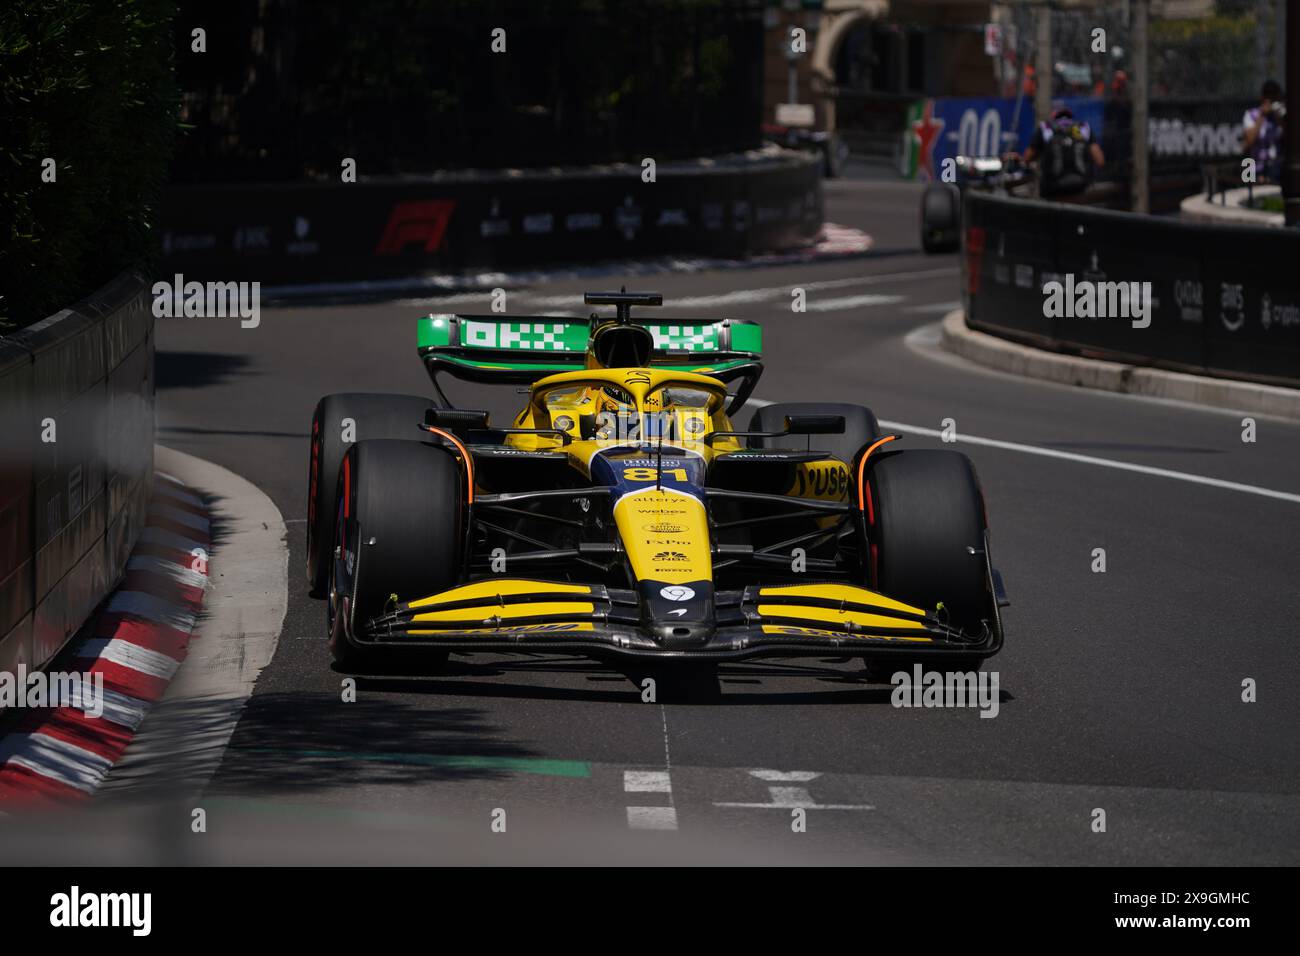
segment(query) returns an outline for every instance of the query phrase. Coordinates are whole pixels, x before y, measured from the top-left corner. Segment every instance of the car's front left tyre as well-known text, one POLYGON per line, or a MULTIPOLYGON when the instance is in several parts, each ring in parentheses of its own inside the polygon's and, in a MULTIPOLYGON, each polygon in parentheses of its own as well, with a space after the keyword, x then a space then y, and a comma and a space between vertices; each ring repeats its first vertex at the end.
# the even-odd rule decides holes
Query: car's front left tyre
MULTIPOLYGON (((347 452, 340 467, 335 508, 335 546, 331 564, 328 612, 330 648, 336 662, 345 667, 373 661, 375 648, 366 646, 370 622, 395 605, 445 591, 460 581, 464 550, 466 482, 462 466, 446 448, 428 443, 389 439, 356 442, 347 452)), ((413 647, 412 651, 433 666, 445 660, 447 654, 413 647)))
POLYGON ((361 440, 391 438, 419 441, 424 437, 418 428, 432 402, 419 396, 375 393, 338 393, 325 396, 317 403, 312 420, 308 478, 306 574, 311 594, 318 597, 325 593, 330 571, 330 552, 334 543, 334 508, 338 492, 336 482, 344 455, 352 445, 361 440))

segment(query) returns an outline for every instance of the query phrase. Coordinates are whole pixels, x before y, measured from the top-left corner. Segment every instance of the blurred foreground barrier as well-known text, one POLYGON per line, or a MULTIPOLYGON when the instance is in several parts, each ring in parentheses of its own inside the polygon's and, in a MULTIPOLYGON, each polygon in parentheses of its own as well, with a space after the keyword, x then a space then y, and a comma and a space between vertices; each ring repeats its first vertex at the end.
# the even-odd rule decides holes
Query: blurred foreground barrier
POLYGON ((1295 387, 1300 385, 1300 231, 1229 225, 1208 225, 1063 204, 1011 199, 967 192, 963 262, 965 310, 968 326, 1040 347, 1137 364, 1295 387), (1149 311, 1134 301, 1133 292, 1149 296, 1149 311), (1050 283, 1061 283, 1061 296, 1049 295, 1050 283))
POLYGON ((656 255, 738 256, 805 245, 815 239, 822 225, 822 196, 819 160, 805 153, 767 149, 738 155, 659 164, 650 183, 642 165, 525 170, 465 171, 432 176, 366 178, 362 168, 358 182, 195 185, 173 186, 166 192, 162 216, 164 273, 201 281, 257 281, 270 285, 394 279, 467 270, 525 268, 656 255))
POLYGON ((146 284, 140 275, 125 274, 76 305, 0 340, 0 571, 0 672, 12 672, 20 662, 32 669, 47 664, 118 581, 143 525, 151 482, 154 430, 153 316, 146 284))

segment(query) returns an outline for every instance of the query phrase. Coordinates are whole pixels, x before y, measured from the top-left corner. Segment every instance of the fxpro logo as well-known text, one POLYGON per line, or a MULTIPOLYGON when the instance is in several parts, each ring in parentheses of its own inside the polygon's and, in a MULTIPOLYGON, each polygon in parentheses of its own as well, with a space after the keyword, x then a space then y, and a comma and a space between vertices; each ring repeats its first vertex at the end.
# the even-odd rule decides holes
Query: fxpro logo
POLYGON ((135 937, 148 936, 151 930, 152 893, 82 893, 77 885, 73 885, 68 893, 56 893, 51 898, 50 925, 57 928, 71 928, 130 927, 135 937))
POLYGON ((186 282, 182 274, 177 273, 171 283, 163 279, 152 286, 153 302, 152 310, 155 318, 206 317, 240 317, 242 328, 256 328, 260 323, 260 282, 186 282))
POLYGON ((896 671, 891 678, 894 689, 891 695, 891 704, 896 708, 979 708, 981 718, 993 718, 999 714, 999 672, 971 671, 924 671, 920 663, 916 663, 911 671, 896 671))
POLYGON ((1074 274, 1068 272, 1064 277, 1064 283, 1054 280, 1043 284, 1043 315, 1048 318, 1119 318, 1130 319, 1133 328, 1147 328, 1151 325, 1152 286, 1151 282, 1122 282, 1083 280, 1076 281, 1074 274))

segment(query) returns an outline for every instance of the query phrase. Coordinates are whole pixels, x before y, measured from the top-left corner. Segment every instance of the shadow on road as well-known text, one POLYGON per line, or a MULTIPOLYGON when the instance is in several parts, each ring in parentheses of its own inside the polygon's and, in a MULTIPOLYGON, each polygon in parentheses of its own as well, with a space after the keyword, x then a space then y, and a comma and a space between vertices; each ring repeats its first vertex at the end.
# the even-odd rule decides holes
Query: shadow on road
POLYGON ((871 683, 856 661, 847 663, 843 658, 781 660, 725 664, 714 670, 665 666, 612 665, 579 657, 534 655, 517 657, 456 655, 434 673, 422 668, 417 657, 383 669, 385 673, 356 676, 358 692, 439 696, 450 700, 476 698, 642 704, 646 679, 655 680, 654 702, 711 706, 854 705, 890 705, 892 686, 871 683), (565 678, 564 683, 530 678, 565 678), (585 686, 574 679, 585 679, 585 686))
POLYGON ((246 375, 252 371, 248 356, 233 353, 170 351, 159 350, 155 354, 155 380, 157 390, 184 388, 198 389, 231 381, 238 375, 246 375))
POLYGON ((536 751, 501 738, 501 731, 487 719, 486 710, 454 705, 431 709, 365 693, 359 682, 357 701, 345 704, 340 695, 302 694, 265 694, 250 698, 217 778, 216 792, 291 794, 357 786, 426 784, 432 781, 501 778, 517 772, 556 772, 568 775, 562 761, 544 761, 536 751))

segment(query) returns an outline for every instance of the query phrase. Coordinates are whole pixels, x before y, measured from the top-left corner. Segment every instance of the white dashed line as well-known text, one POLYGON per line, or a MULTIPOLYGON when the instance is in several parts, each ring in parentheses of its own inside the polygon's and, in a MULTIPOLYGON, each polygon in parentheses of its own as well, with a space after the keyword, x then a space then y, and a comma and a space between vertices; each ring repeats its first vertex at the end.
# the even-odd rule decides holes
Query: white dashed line
POLYGON ((624 791, 629 792, 644 792, 671 793, 671 783, 669 773, 662 771, 629 771, 624 772, 624 791))
POLYGON ((677 825, 676 811, 674 807, 627 807, 627 819, 629 828, 644 830, 677 830, 677 825))

